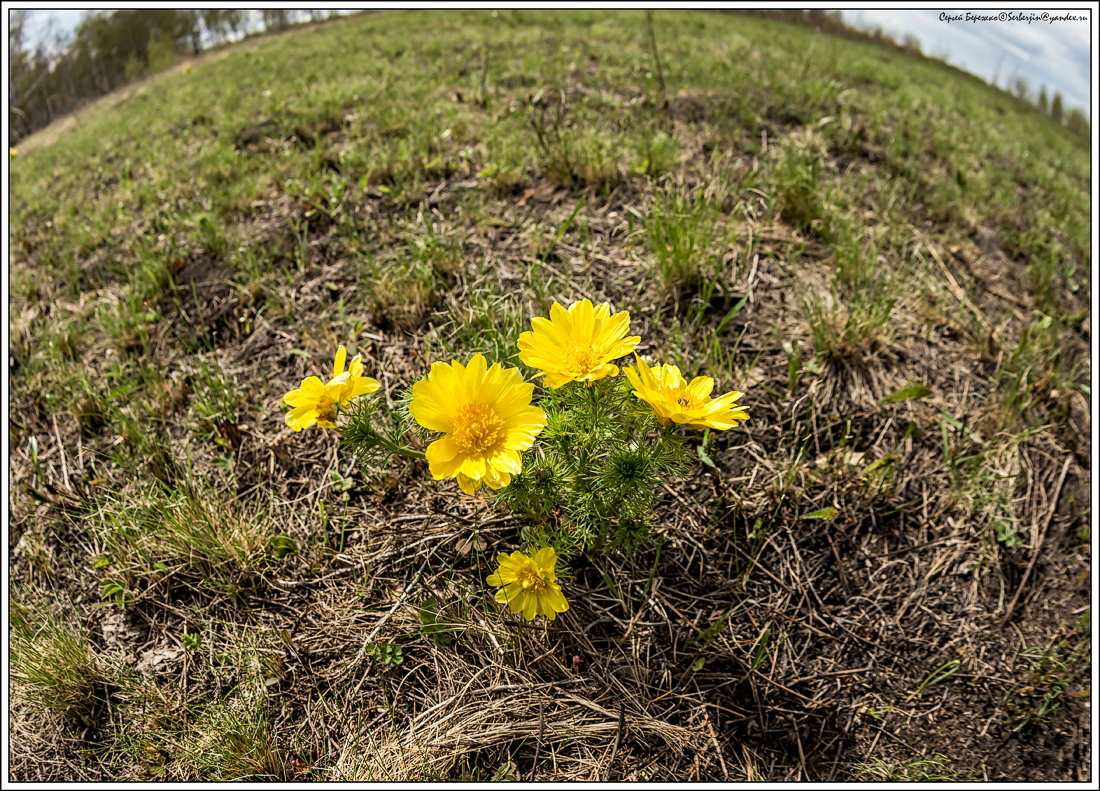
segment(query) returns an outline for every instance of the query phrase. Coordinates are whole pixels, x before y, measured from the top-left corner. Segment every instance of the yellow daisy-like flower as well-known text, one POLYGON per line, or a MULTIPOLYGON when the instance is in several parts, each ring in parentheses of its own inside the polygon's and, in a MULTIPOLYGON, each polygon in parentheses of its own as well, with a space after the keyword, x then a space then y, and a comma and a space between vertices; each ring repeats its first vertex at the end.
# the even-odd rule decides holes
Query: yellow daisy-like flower
POLYGON ((430 444, 426 452, 430 470, 436 480, 455 477, 464 492, 473 494, 484 484, 495 490, 511 483, 511 476, 521 471, 521 452, 529 448, 546 424, 546 413, 531 404, 534 386, 523 381, 517 368, 503 369, 499 363, 487 369, 485 358, 478 353, 465 367, 457 361, 433 364, 427 378, 413 385, 409 412, 421 426, 447 435, 430 444))
POLYGON ((575 303, 567 310, 557 303, 552 306, 549 319, 538 317, 531 319, 532 331, 521 333, 518 342, 521 362, 545 372, 546 382, 553 390, 573 381, 591 382, 618 374, 618 367, 609 362, 631 353, 640 341, 640 337, 626 337, 629 327, 629 313, 624 311, 611 315, 609 302, 594 307, 590 300, 585 299, 575 303))
POLYGON ((286 423, 296 432, 316 424, 324 428, 335 428, 338 406, 348 407, 354 398, 375 392, 380 388, 376 380, 362 375, 363 367, 361 355, 356 355, 345 372, 346 348, 340 345, 334 361, 333 378, 326 384, 318 377, 312 376, 303 381, 300 388, 285 394, 284 401, 294 408, 286 416, 286 423))
POLYGON ((626 367, 624 373, 635 389, 634 394, 652 407, 662 425, 674 423, 726 431, 751 416, 735 402, 743 396, 742 392, 734 391, 713 399, 710 397, 714 387, 714 380, 708 377, 695 377, 689 385, 675 365, 659 365, 651 369, 635 354, 638 367, 626 367))
POLYGON ((323 428, 336 429, 337 407, 347 386, 350 376, 346 371, 325 385, 319 377, 313 376, 305 379, 299 389, 287 393, 284 397, 284 401, 294 408, 286 415, 286 422, 296 433, 315 424, 323 428))
MULTIPOLYGON (((341 406, 348 406, 354 398, 376 392, 380 386, 378 381, 362 375, 363 368, 362 355, 356 355, 352 360, 348 368, 348 379, 341 392, 340 401, 341 406)), ((335 357, 333 371, 333 379, 329 384, 333 384, 344 372, 344 368, 346 357, 346 350, 344 346, 340 346, 335 357)))
POLYGON ((186 75, 191 71, 192 65, 193 64, 188 63, 183 68, 182 72, 185 76, 186 75))
POLYGON ((556 618, 556 613, 568 611, 569 605, 555 580, 556 554, 554 548, 542 548, 532 558, 518 551, 498 554, 498 570, 486 579, 489 585, 502 586, 495 596, 497 602, 508 604, 511 613, 522 612, 525 620, 533 620, 537 614, 542 614, 552 621, 556 618))

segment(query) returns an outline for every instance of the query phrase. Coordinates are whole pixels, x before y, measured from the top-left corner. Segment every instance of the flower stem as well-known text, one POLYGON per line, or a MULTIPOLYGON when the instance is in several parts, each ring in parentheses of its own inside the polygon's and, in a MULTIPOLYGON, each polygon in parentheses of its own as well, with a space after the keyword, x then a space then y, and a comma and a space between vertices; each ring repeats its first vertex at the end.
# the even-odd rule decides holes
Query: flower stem
POLYGON ((376 432, 375 433, 380 445, 393 454, 402 455, 409 457, 422 459, 426 458, 426 453, 407 446, 399 445, 388 440, 376 432))

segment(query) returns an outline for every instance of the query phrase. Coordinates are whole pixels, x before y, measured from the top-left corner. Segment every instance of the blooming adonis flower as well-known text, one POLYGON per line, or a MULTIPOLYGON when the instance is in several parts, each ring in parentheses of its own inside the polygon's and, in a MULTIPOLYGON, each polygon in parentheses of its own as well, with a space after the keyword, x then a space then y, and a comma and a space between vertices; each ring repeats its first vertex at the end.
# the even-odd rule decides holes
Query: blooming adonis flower
MULTIPOLYGON (((378 381, 362 375, 363 368, 362 355, 355 355, 348 368, 349 377, 341 392, 340 404, 345 407, 351 404, 351 400, 360 396, 373 393, 378 390, 380 386, 378 381)), ((334 359, 333 380, 328 384, 331 384, 344 373, 344 368, 346 357, 346 350, 344 346, 340 346, 334 359)))
POLYGON ((303 380, 300 388, 284 395, 284 401, 294 408, 286 416, 286 422, 296 433, 315 424, 323 428, 336 428, 337 407, 351 375, 343 373, 325 385, 319 377, 313 376, 303 380))
POLYGON ((749 420, 749 414, 735 402, 743 396, 742 392, 734 391, 713 399, 709 397, 714 387, 714 380, 708 377, 696 377, 688 384, 675 365, 659 365, 651 369, 635 354, 638 369, 627 367, 624 372, 635 390, 633 394, 652 407, 661 425, 673 423, 719 430, 727 430, 737 425, 737 421, 749 420))
POLYGON ((571 381, 591 382, 618 374, 618 367, 609 362, 631 353, 640 341, 640 337, 626 337, 629 327, 629 313, 624 311, 611 315, 609 302, 594 307, 590 300, 585 299, 575 303, 567 310, 555 302, 550 311, 550 318, 536 317, 531 320, 532 330, 521 334, 518 343, 521 362, 545 372, 546 383, 554 390, 571 381))
POLYGON ((430 470, 435 480, 456 477, 460 488, 468 494, 474 494, 483 483, 496 490, 511 483, 511 476, 521 471, 521 452, 530 448, 546 423, 546 413, 531 404, 534 386, 523 381, 517 368, 503 369, 499 363, 487 369, 485 358, 478 353, 465 367, 456 360, 449 364, 438 362, 433 364, 427 378, 413 385, 409 412, 420 426, 447 435, 431 443, 426 452, 430 470))
POLYGON ((555 581, 556 551, 552 548, 542 548, 532 557, 515 550, 511 555, 503 553, 498 555, 498 570, 486 579, 489 585, 502 586, 495 596, 496 601, 507 604, 512 613, 521 612, 526 620, 533 620, 537 614, 542 614, 552 621, 556 618, 556 613, 568 611, 569 606, 559 586, 555 581))
POLYGON ((286 394, 284 401, 294 408, 286 416, 287 423, 296 433, 315 424, 323 428, 336 428, 337 406, 348 406, 353 398, 375 392, 379 387, 379 382, 369 377, 362 376, 363 366, 361 356, 357 355, 345 372, 346 348, 340 346, 335 358, 332 379, 326 384, 316 375, 303 380, 301 387, 286 394))

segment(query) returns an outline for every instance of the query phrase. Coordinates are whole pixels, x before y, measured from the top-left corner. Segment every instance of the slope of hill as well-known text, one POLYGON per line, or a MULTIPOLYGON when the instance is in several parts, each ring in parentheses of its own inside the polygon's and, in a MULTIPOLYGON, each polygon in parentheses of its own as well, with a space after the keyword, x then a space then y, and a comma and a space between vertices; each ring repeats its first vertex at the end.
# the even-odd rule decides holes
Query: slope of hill
POLYGON ((11 780, 321 779, 1088 780, 1090 641, 1090 167, 1088 146, 1031 108, 930 62, 763 20, 706 13, 638 12, 377 13, 257 42, 157 80, 10 160, 10 356, 11 780), (289 431, 280 399, 309 375, 327 375, 337 345, 359 354, 391 403, 435 362, 483 355, 518 366, 516 337, 552 305, 587 298, 629 310, 640 353, 743 392, 752 418, 729 432, 690 433, 701 463, 661 492, 652 547, 574 560, 562 584, 571 608, 553 624, 527 624, 493 601, 494 557, 519 548, 523 520, 430 474, 423 460, 357 466, 328 430, 289 431))

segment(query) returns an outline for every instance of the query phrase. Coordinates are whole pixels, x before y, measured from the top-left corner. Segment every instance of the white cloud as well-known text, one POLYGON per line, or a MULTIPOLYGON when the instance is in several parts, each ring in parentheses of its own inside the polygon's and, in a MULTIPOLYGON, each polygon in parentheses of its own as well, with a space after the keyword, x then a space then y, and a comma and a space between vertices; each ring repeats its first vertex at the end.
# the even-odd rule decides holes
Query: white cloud
MULTIPOLYGON (((932 55, 945 55, 948 62, 966 69, 987 81, 996 80, 1003 87, 1010 78, 1023 77, 1035 91, 1042 85, 1046 85, 1049 93, 1062 92, 1068 107, 1077 106, 1087 110, 1090 105, 1090 22, 1028 22, 1021 21, 946 22, 939 19, 940 9, 918 10, 860 10, 843 14, 847 22, 868 30, 878 26, 899 40, 912 33, 920 40, 923 52, 932 55)), ((1013 13, 1028 13, 1022 9, 1013 9, 1013 13)))

